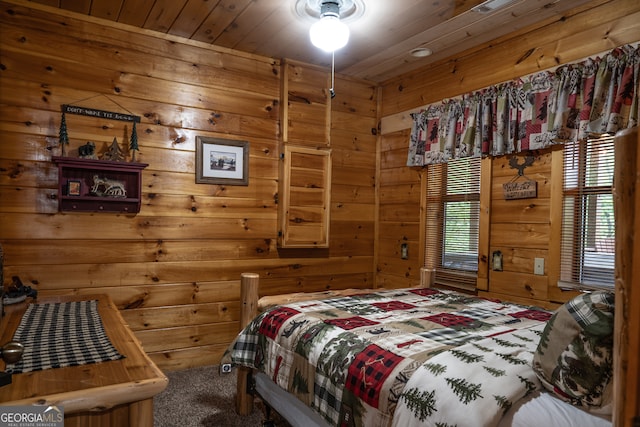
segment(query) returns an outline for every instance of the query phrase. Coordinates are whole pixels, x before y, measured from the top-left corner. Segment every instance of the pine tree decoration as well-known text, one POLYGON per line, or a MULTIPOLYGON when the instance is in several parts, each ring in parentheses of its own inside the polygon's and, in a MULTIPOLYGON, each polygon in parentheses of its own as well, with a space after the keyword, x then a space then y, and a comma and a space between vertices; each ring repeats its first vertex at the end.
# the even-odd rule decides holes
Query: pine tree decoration
POLYGON ((520 347, 520 345, 512 342, 494 337, 493 336, 493 340, 498 344, 501 346, 506 347, 520 347))
POLYGON ((66 156, 66 147, 69 143, 69 140, 67 130, 65 114, 66 113, 62 112, 60 127, 59 132, 59 143, 61 146, 62 152, 62 156, 66 156))
POLYGON ((423 366, 423 367, 431 372, 434 376, 438 376, 446 372, 446 366, 442 364, 432 363, 428 363, 424 365, 423 366))
POLYGON ((472 363, 476 363, 484 360, 484 356, 480 355, 476 355, 468 352, 456 349, 452 350, 451 351, 452 355, 463 361, 468 364, 472 363))
POLYGON ((512 334, 512 336, 526 342, 533 342, 533 340, 534 339, 530 338, 520 335, 516 334, 512 334))
POLYGON ((525 397, 530 395, 532 393, 537 390, 537 387, 535 383, 528 379, 519 375, 518 376, 518 377, 523 384, 525 385, 526 389, 525 397))
POLYGON ((117 142, 117 138, 114 138, 112 143, 106 152, 102 154, 102 159, 106 160, 117 161, 124 161, 124 155, 122 151, 117 142))
POLYGON ((483 370, 484 369, 493 376, 496 377, 506 376, 506 371, 499 369, 487 366, 483 366, 483 370))
POLYGON ((473 346, 478 349, 482 351, 487 353, 491 353, 492 351, 493 350, 489 348, 476 343, 472 343, 473 346))
POLYGON ((493 395, 494 398, 498 404, 503 410, 503 414, 506 414, 511 407, 512 406, 512 402, 510 402, 505 396, 497 395, 493 395))
POLYGON ((137 134, 136 127, 136 123, 134 120, 133 124, 129 148, 130 148, 132 157, 131 158, 131 162, 135 162, 136 160, 136 152, 139 151, 137 134))
POLYGON ((541 356, 545 355, 545 352, 548 348, 550 339, 549 335, 551 330, 554 330, 554 324, 557 317, 552 316, 550 320, 548 321, 547 326, 543 331, 541 335, 539 343, 537 349, 541 356))
POLYGON ((293 381, 292 385, 294 389, 298 394, 307 395, 309 394, 309 385, 307 379, 301 374, 299 370, 296 369, 294 373, 293 381))
POLYGON ((500 353, 496 352, 496 354, 509 363, 510 363, 514 365, 523 365, 527 364, 527 360, 520 359, 510 354, 506 353, 500 353))
POLYGON ((419 420, 424 422, 427 418, 437 411, 435 407, 436 400, 435 399, 435 390, 430 392, 423 391, 421 392, 417 389, 413 388, 402 394, 401 397, 406 403, 407 407, 414 413, 419 420))
POLYGON ((481 390, 481 385, 468 382, 463 378, 446 378, 447 383, 448 383, 452 390, 460 399, 465 405, 472 401, 484 397, 480 394, 481 390))

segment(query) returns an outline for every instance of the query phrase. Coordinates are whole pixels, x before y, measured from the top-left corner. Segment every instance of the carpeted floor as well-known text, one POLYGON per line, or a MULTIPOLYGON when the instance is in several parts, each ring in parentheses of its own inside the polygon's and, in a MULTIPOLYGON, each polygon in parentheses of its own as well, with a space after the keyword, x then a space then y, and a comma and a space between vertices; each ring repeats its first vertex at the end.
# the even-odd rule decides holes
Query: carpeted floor
POLYGON ((229 374, 220 375, 218 366, 209 366, 168 373, 169 385, 165 390, 154 398, 154 427, 233 427, 237 426, 250 427, 262 427, 264 418, 263 411, 256 407, 249 416, 241 417, 235 413, 236 370, 229 374))

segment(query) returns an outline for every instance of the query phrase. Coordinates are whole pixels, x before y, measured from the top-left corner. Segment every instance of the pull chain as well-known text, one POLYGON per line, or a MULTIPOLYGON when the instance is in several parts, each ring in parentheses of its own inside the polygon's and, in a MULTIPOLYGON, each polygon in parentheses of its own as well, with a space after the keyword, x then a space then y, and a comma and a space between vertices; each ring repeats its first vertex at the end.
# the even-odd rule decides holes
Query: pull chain
POLYGON ((335 79, 335 51, 332 51, 332 57, 331 76, 331 80, 330 95, 332 99, 335 97, 334 83, 335 79))

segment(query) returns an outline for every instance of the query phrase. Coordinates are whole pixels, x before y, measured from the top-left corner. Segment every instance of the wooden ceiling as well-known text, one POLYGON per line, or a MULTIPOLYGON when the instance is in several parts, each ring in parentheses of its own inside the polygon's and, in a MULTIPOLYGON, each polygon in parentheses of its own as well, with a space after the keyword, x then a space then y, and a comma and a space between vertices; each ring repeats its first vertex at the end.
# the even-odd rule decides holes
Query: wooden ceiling
MULTIPOLYGON (((334 54, 336 71, 343 74, 380 82, 485 43, 511 32, 533 25, 559 19, 567 10, 589 3, 604 3, 596 0, 512 0, 504 7, 492 13, 482 14, 471 9, 483 0, 351 0, 356 4, 363 4, 362 15, 357 19, 345 19, 352 33, 348 45, 334 54), (431 56, 420 58, 412 57, 409 51, 419 47, 428 47, 434 52, 431 56)), ((296 12, 296 2, 305 0, 30 0, 38 3, 94 17, 273 58, 287 58, 330 68, 331 56, 310 44, 308 30, 314 19, 296 12)))

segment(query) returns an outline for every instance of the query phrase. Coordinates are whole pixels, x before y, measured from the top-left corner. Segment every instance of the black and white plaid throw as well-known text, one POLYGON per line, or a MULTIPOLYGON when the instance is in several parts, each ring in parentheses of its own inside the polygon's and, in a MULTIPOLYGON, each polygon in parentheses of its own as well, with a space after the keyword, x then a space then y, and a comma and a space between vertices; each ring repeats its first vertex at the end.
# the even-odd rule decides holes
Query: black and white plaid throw
POLYGON ((97 309, 98 300, 76 302, 33 304, 29 305, 14 335, 14 340, 23 344, 25 348, 22 359, 14 364, 7 364, 6 371, 13 373, 18 373, 42 370, 52 368, 67 367, 120 359, 124 357, 115 348, 105 333, 101 319, 97 309))

